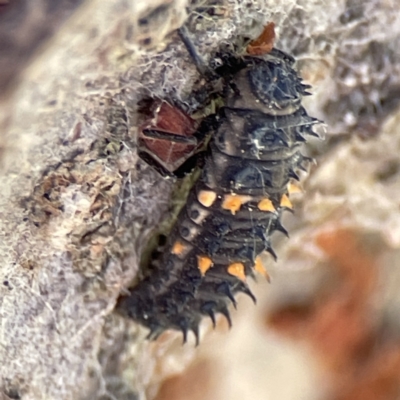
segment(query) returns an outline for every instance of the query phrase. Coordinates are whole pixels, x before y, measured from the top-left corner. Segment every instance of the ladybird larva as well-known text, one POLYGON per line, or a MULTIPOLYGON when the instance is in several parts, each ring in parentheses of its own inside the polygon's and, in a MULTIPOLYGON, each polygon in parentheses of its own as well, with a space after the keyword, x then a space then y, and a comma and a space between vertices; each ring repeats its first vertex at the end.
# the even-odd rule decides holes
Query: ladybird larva
POLYGON ((181 35, 200 72, 206 75, 208 80, 221 80, 223 84, 221 95, 224 105, 217 112, 206 154, 205 165, 200 177, 191 190, 185 206, 181 211, 169 237, 165 249, 158 263, 151 269, 151 273, 130 290, 130 295, 119 298, 118 307, 119 311, 149 328, 149 338, 155 338, 166 329, 182 330, 186 342, 188 330, 193 331, 198 342, 198 327, 202 316, 209 316, 215 326, 215 314, 222 313, 231 325, 228 303, 236 304, 235 295, 241 291, 256 301, 245 280, 256 272, 263 272, 260 260, 260 253, 267 252, 277 258, 271 246, 271 235, 276 231, 287 234, 281 223, 281 216, 284 210, 292 208, 289 197, 291 184, 298 179, 298 172, 308 160, 300 151, 300 147, 306 140, 307 135, 317 136, 312 127, 320 121, 308 115, 301 102, 309 87, 303 84, 294 67, 294 57, 274 48, 266 54, 249 54, 239 55, 227 52, 218 54, 219 60, 215 69, 205 67, 184 30, 181 35))

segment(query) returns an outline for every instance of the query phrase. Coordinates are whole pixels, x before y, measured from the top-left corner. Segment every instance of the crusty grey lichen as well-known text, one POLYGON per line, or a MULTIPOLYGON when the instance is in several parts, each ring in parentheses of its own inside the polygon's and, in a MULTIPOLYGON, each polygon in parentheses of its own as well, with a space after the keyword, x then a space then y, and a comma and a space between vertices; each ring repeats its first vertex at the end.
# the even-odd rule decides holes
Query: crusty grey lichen
MULTIPOLYGON (((148 234, 159 222, 167 210, 171 185, 137 157, 135 145, 135 108, 140 96, 172 97, 188 107, 195 107, 190 98, 191 87, 199 75, 176 35, 165 36, 184 22, 186 1, 122 0, 110 2, 91 0, 77 12, 24 73, 21 83, 9 98, 2 101, 0 112, 2 172, 0 202, 1 227, 0 258, 0 392, 11 398, 34 399, 72 399, 145 398, 145 392, 154 393, 160 381, 168 375, 183 369, 196 351, 189 346, 181 347, 180 340, 170 340, 157 347, 144 342, 144 330, 112 313, 116 298, 137 273, 138 259, 148 234)), ((221 42, 234 40, 241 35, 256 36, 267 22, 274 21, 277 28, 277 46, 296 55, 303 75, 314 87, 314 95, 307 100, 309 113, 328 122, 330 132, 350 133, 349 128, 374 127, 395 105, 395 93, 399 84, 399 51, 400 26, 395 3, 373 0, 358 2, 307 0, 222 0, 193 3, 188 22, 195 42, 204 58, 208 58, 221 42), (203 14, 212 2, 213 13, 203 14)), ((319 190, 311 184, 310 196, 319 190)), ((320 146, 315 152, 330 151, 320 146)), ((316 174, 315 182, 320 182, 322 175, 316 174)), ((324 208, 325 196, 319 198, 324 208)), ((335 159, 334 147, 330 156, 335 159)))

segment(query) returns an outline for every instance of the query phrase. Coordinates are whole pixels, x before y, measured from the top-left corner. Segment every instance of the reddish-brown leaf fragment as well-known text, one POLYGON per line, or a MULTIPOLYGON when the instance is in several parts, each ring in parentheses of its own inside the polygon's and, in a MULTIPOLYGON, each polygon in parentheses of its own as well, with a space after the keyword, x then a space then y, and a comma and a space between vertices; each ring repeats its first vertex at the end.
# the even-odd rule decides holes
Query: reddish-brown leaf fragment
POLYGON ((263 31, 260 36, 251 42, 247 47, 247 53, 251 55, 261 55, 266 54, 270 52, 274 46, 275 36, 275 25, 272 21, 265 26, 263 31))
POLYGON ((173 106, 165 101, 157 100, 151 106, 153 118, 147 120, 139 127, 139 145, 141 149, 147 151, 155 158, 169 171, 174 171, 193 154, 198 147, 197 143, 182 143, 167 139, 168 134, 176 135, 184 137, 191 137, 195 132, 197 127, 197 123, 179 108, 173 106), (145 135, 146 130, 155 130, 167 135, 164 137, 149 137, 145 135))

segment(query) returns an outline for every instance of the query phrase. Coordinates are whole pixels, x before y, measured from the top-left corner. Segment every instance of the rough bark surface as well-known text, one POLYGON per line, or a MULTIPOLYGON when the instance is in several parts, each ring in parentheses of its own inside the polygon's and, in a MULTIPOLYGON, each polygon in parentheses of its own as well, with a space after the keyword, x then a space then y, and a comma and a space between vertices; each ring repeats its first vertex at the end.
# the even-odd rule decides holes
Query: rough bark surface
MULTIPOLYGON (((185 21, 187 1, 183 0, 163 0, 69 1, 21 0, 1 8, 0 38, 0 146, 1 150, 0 241, 0 394, 6 399, 144 399, 153 397, 162 378, 183 370, 197 351, 190 346, 183 347, 173 334, 156 345, 145 342, 143 328, 112 313, 116 298, 136 275, 140 253, 149 233, 162 219, 167 210, 172 183, 165 180, 137 157, 135 143, 135 112, 138 99, 148 95, 174 99, 192 107, 189 91, 198 74, 177 36, 171 33, 185 21)), ((296 55, 303 75, 314 87, 315 95, 306 100, 309 113, 328 122, 328 141, 310 145, 310 152, 319 159, 320 168, 313 171, 304 200, 307 206, 292 223, 294 232, 283 260, 289 265, 297 265, 293 257, 314 227, 325 224, 333 212, 344 224, 381 235, 388 247, 400 247, 400 217, 394 212, 398 207, 398 161, 400 132, 391 118, 380 135, 381 122, 397 108, 400 85, 400 28, 398 6, 395 1, 251 0, 194 1, 189 10, 190 27, 199 50, 207 59, 222 41, 234 41, 242 35, 256 36, 267 22, 274 21, 277 28, 277 47, 296 55), (345 200, 346 208, 338 208, 345 200)), ((297 257, 302 263, 316 255, 310 252, 307 257, 297 257)))

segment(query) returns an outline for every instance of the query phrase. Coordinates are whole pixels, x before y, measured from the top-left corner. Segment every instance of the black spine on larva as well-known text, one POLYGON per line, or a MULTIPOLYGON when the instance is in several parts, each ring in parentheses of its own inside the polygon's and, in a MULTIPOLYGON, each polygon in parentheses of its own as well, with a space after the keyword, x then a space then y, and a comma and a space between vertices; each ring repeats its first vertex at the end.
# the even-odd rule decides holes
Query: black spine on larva
POLYGON ((244 280, 228 272, 228 266, 234 263, 242 264, 246 277, 253 274, 256 257, 265 251, 276 257, 270 243, 271 235, 276 231, 287 234, 280 221, 284 208, 281 204, 282 196, 286 195, 289 182, 297 177, 296 170, 301 169, 305 160, 299 149, 307 135, 315 135, 311 127, 319 121, 307 115, 301 104, 302 96, 308 94, 292 65, 294 60, 284 53, 274 49, 269 55, 237 57, 239 66, 231 76, 225 77, 224 107, 217 113, 218 126, 212 134, 204 169, 200 178, 190 192, 186 206, 182 210, 172 231, 158 267, 153 268, 151 274, 132 289, 129 296, 121 298, 118 305, 120 311, 151 329, 150 337, 154 338, 167 329, 181 330, 185 337, 190 329, 198 336, 198 324, 203 315, 209 316, 215 324, 215 313, 222 313, 230 321, 228 303, 236 304, 234 295, 241 291, 254 299, 244 280), (234 211, 223 205, 227 196, 245 196, 240 208, 234 211), (198 268, 199 257, 206 257, 212 261, 212 266, 204 273, 198 268), (203 192, 216 193, 215 200, 205 205, 199 200, 203 192), (259 205, 263 199, 269 199, 274 208, 264 210, 259 205), (182 246, 178 251, 173 250, 177 242, 182 246))

